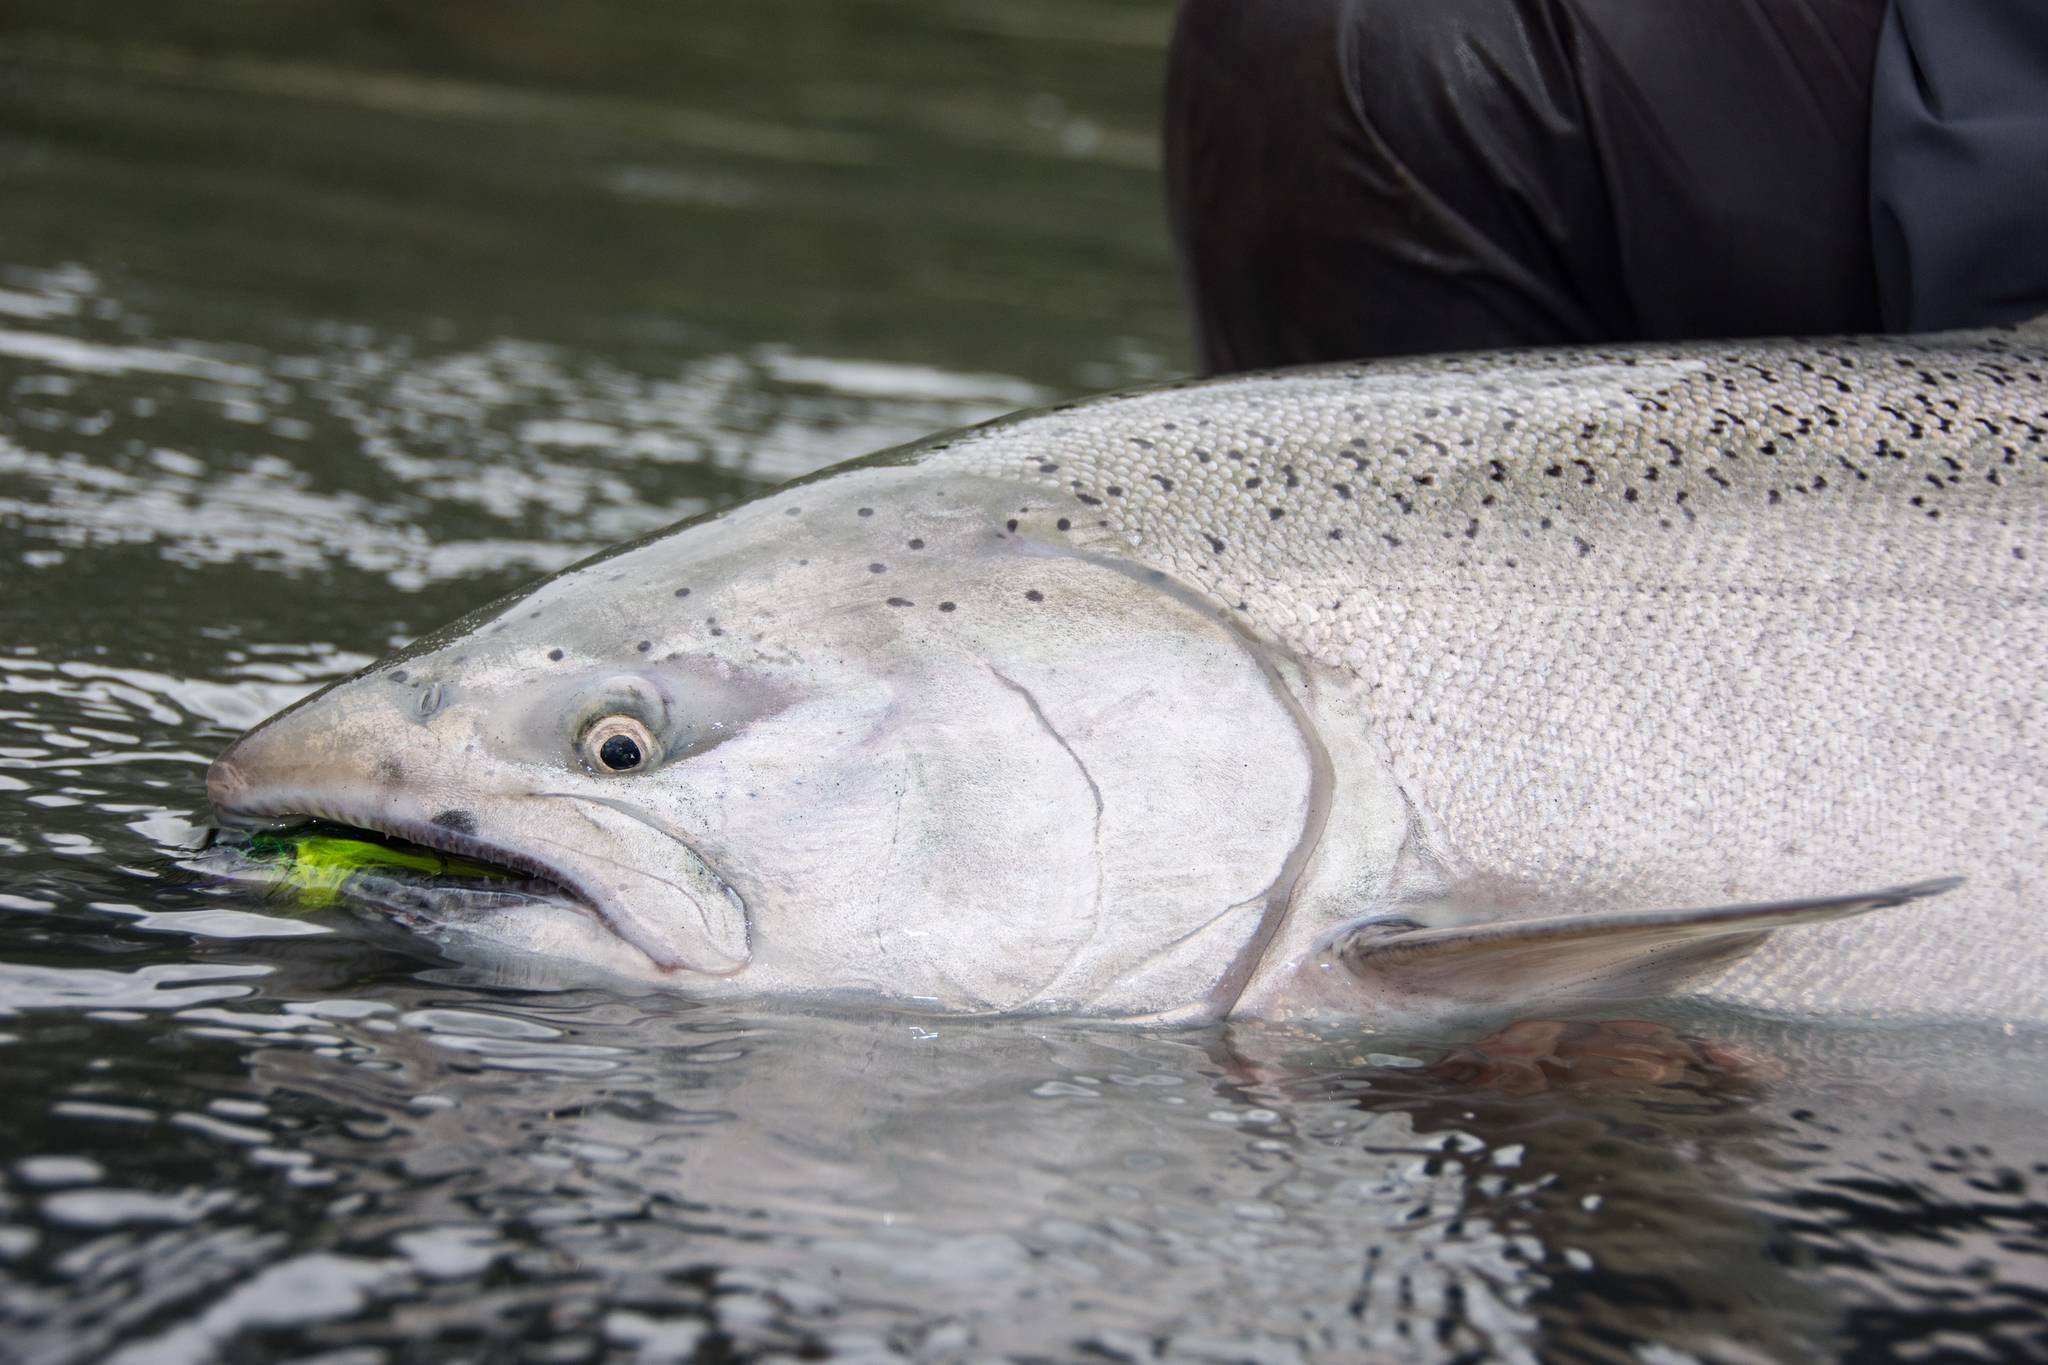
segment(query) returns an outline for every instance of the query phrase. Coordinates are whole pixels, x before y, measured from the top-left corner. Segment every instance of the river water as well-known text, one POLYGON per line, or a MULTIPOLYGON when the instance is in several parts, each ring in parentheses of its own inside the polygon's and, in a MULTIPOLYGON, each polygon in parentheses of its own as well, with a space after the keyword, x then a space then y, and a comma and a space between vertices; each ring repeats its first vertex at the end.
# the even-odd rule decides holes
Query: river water
POLYGON ((233 734, 326 678, 584 551, 879 446, 1042 400, 1181 372, 1188 363, 1152 148, 1166 7, 1073 0, 701 4, 128 6, 16 0, 0 18, 0 1102, 0 1360, 390 1360, 1954 1360, 2048 1358, 2048 1037, 1998 1024, 1859 1026, 1655 1007, 1662 1033, 1627 1025, 1300 1034, 1257 1025, 1180 1033, 717 1007, 467 968, 334 911, 305 916, 195 871, 204 764, 233 734))

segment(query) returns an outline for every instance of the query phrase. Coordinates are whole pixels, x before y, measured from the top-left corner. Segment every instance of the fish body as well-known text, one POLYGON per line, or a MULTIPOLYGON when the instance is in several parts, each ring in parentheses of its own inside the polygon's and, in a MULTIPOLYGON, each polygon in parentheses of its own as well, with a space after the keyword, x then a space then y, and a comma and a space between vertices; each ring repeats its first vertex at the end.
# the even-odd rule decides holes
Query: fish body
POLYGON ((1712 985, 1730 999, 1782 1009, 2040 1017, 2048 968, 2042 905, 2048 698, 2048 331, 1485 354, 1319 368, 1166 387, 1032 412, 860 461, 585 561, 382 662, 251 732, 215 764, 209 790, 227 817, 324 816, 550 877, 567 892, 559 910, 455 928, 503 945, 717 992, 872 994, 972 1011, 1050 1009, 1171 1020, 1302 1010, 1369 1013, 1447 998, 1504 1004, 1505 981, 1540 994, 1655 986, 1747 956, 1712 985), (1893 903, 1858 893, 1956 873, 1966 882, 1929 906, 1773 935, 1770 927, 1893 903), (1553 926, 1683 924, 1616 970, 1553 926), (1635 919, 1639 912, 1735 905, 1768 910, 1756 919, 1635 919), (643 762, 615 771, 621 736, 643 762))

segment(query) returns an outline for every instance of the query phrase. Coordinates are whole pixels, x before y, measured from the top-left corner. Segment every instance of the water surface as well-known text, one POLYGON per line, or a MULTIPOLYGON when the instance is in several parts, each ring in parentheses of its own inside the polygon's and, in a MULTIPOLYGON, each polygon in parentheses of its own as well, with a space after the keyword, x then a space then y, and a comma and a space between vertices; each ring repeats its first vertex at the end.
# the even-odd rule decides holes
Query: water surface
POLYGON ((17 4, 0 16, 0 1065, 0 1356, 39 1361, 818 1358, 950 1360, 2011 1359, 2048 1356, 2048 1040, 1993 1025, 1878 1029, 1662 1010, 1690 1062, 1653 1064, 1610 1037, 1565 1066, 1465 1048, 1488 1030, 1310 1036, 1256 1026, 1177 1033, 710 1007, 455 965, 332 911, 306 917, 191 872, 205 762, 243 726, 416 633, 587 551, 851 455, 1041 400, 1178 373, 1188 363, 1151 145, 1167 7, 1153 3, 351 6, 17 4))

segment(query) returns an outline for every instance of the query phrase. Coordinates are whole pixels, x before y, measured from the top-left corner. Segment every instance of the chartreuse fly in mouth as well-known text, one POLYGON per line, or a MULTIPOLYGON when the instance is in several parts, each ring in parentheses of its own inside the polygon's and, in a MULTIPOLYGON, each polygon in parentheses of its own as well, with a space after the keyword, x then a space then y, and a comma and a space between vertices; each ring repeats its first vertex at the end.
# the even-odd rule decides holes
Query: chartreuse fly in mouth
POLYGON ((285 903, 290 912, 309 912, 329 907, 367 881, 388 887, 393 881, 411 883, 475 883, 504 886, 521 880, 516 873, 424 847, 319 825, 307 825, 288 830, 243 834, 223 830, 205 855, 211 870, 233 881, 258 884, 268 900, 285 903))

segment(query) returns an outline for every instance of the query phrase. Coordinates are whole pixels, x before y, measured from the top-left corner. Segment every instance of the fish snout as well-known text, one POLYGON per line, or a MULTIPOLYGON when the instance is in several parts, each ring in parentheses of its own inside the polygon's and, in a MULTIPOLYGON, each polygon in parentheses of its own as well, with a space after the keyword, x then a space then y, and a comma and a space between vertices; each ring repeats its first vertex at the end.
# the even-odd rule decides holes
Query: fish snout
POLYGON ((206 781, 208 799, 217 817, 225 824, 251 824, 286 815, 305 816, 321 813, 307 804, 333 800, 366 784, 369 775, 348 759, 361 728, 345 723, 353 718, 302 706, 274 716, 232 742, 209 766, 206 781))
POLYGON ((237 757, 243 741, 238 740, 217 756, 207 770, 206 787, 209 802, 217 818, 224 823, 232 823, 244 804, 249 785, 237 757))
POLYGON ((276 741, 269 723, 234 740, 209 766, 206 779, 207 796, 217 819, 223 824, 256 824, 286 812, 277 807, 281 790, 298 785, 290 780, 290 773, 303 767, 276 741))

